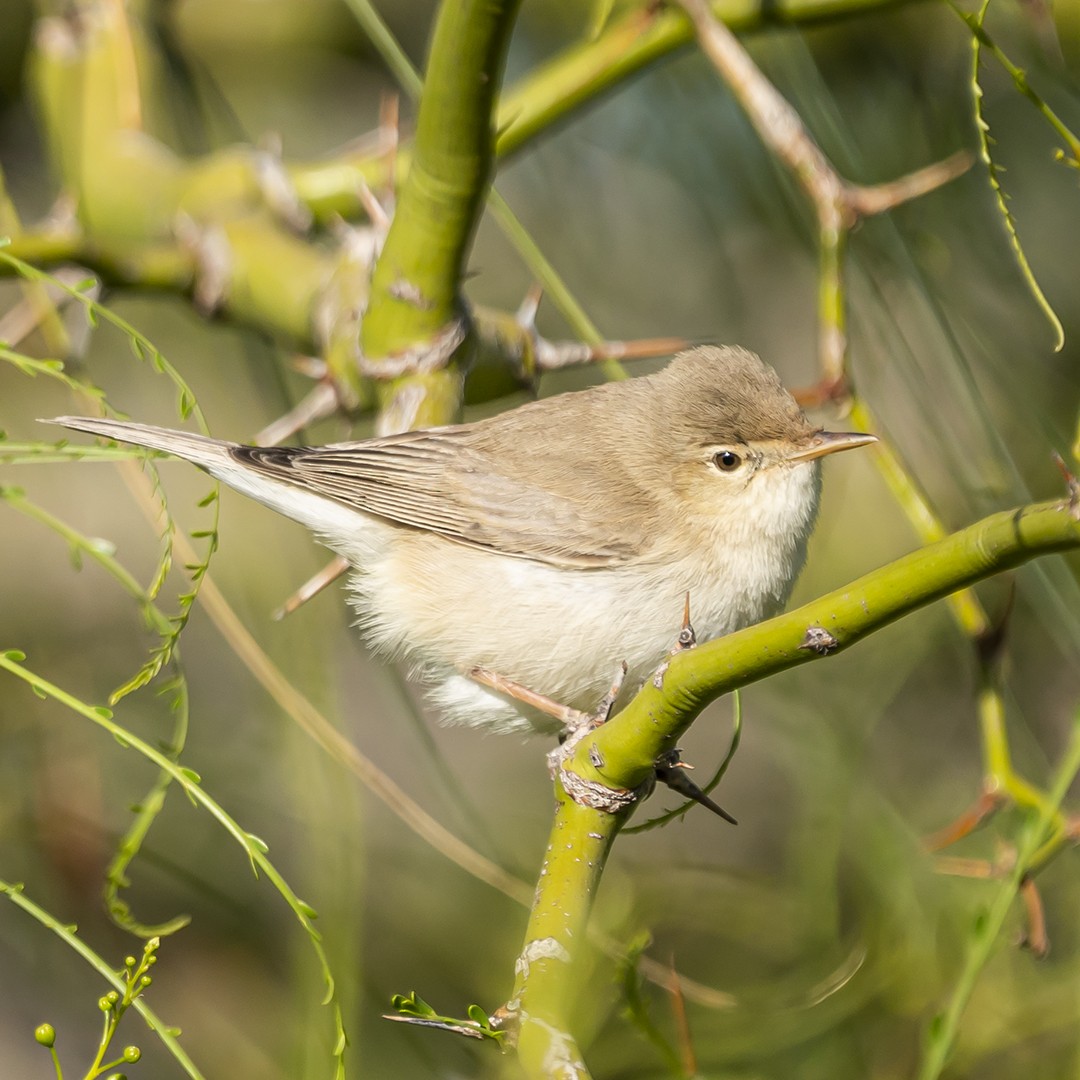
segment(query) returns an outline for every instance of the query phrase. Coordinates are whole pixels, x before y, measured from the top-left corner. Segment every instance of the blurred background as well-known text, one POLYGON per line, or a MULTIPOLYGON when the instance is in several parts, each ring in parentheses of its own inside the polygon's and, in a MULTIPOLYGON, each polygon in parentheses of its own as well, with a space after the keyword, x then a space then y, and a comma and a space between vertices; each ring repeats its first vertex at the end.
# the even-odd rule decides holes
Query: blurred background
MULTIPOLYGON (((938 604, 844 653, 743 692, 743 740, 718 797, 741 823, 734 829, 704 813, 617 843, 598 899, 597 924, 623 942, 648 929, 651 955, 716 992, 686 1006, 701 1075, 735 1079, 912 1076, 925 1026, 952 988, 972 925, 999 885, 936 873, 919 840, 975 801, 982 777, 973 648, 938 604)), ((1063 488, 1049 454, 1072 445, 1080 389, 1077 173, 1054 161, 1055 135, 994 62, 984 63, 984 106, 1029 260, 1067 331, 1061 353, 1018 272, 983 168, 856 231, 848 264, 853 377, 949 528, 1063 488)), ((743 344, 761 353, 794 388, 817 380, 815 236, 806 202, 764 150, 707 62, 687 48, 560 125, 499 169, 498 187, 604 333, 613 338, 671 335, 743 344)), ((445 1014, 495 1008, 509 994, 527 911, 456 868, 307 738, 258 685, 198 604, 180 647, 192 699, 185 762, 238 821, 267 842, 274 865, 315 910, 345 1010, 351 1076, 492 1077, 514 1072, 490 1047, 381 1020, 392 993, 415 990, 445 1014)), ((544 742, 441 727, 405 677, 367 655, 337 586, 280 623, 269 614, 327 559, 302 529, 226 490, 212 576, 273 662, 358 746, 450 830, 527 882, 537 872, 551 815, 544 742)), ((209 1078, 329 1076, 332 1031, 311 949, 293 914, 211 817, 173 790, 131 870, 126 898, 144 923, 190 913, 192 925, 164 941, 149 1000, 209 1078)), ((316 159, 373 128, 392 80, 344 4, 331 0, 180 0, 154 8, 169 94, 152 105, 163 138, 185 154, 277 134, 287 160, 316 159)), ((754 56, 848 178, 882 182, 975 144, 969 33, 948 7, 918 3, 808 29, 772 29, 747 39, 754 56)), ((14 882, 117 966, 139 943, 109 923, 100 900, 105 868, 155 770, 77 715, 4 675, 0 680, 0 878, 14 882)), ((29 668, 88 702, 102 702, 138 668, 154 642, 132 601, 91 560, 75 567, 63 539, 0 501, 0 647, 24 650, 29 668)), ((968 1008, 951 1075, 985 1078, 1076 1076, 1080 1068, 1080 867, 1067 851, 1039 875, 1052 951, 1042 962, 1001 939, 968 1008)), ((1017 769, 1043 784, 1061 751, 1080 696, 1080 624, 1075 559, 1054 558, 979 589, 992 616, 1016 599, 1008 633, 1006 714, 1017 769)), ((198 316, 182 296, 115 288, 106 303, 149 337, 192 384, 215 435, 244 440, 292 406, 308 388, 290 366, 297 343, 198 316)), ((0 1076, 48 1079, 53 1067, 31 1033, 45 1019, 56 1025, 64 1069, 81 1076, 99 1039, 101 979, 53 935, 10 903, 0 904, 0 1076)), ((866 454, 828 461, 821 518, 794 602, 839 586, 918 544, 866 454)), ((101 537, 143 584, 154 573, 160 541, 112 464, 82 462, 2 467, 0 480, 92 537, 101 537)), ((59 193, 27 78, 34 5, 7 0, 0 44, 0 164, 23 222, 44 217, 59 193)), ((662 1058, 625 1018, 616 964, 599 952, 582 984, 578 1017, 595 1076, 670 1076, 662 1058)), ((1059 44, 1042 5, 999 5, 988 26, 1069 125, 1080 128, 1076 39, 1059 44)), ((175 394, 111 327, 99 326, 76 364, 133 418, 170 423, 175 394)), ((34 419, 86 409, 65 387, 0 363, 0 426, 12 441, 54 439, 34 419)), ((586 32, 586 16, 558 3, 527 0, 515 34, 507 85, 586 32)), ((471 259, 470 299, 513 311, 532 280, 494 225, 483 224, 471 259)), ((205 529, 207 478, 185 464, 161 465, 171 513, 185 529, 205 529)), ((683 746, 701 775, 723 756, 732 732, 732 704, 721 700, 699 720, 683 746)), ((150 687, 124 700, 116 719, 152 742, 169 738, 168 706, 150 687)), ((400 0, 383 13, 415 62, 421 65, 435 4, 400 0)), ((119 1037, 144 1049, 132 1078, 183 1075, 133 1014, 119 1037)), ((1020 823, 1007 811, 956 853, 993 859, 1020 823)), ((306 442, 365 436, 371 428, 329 420, 303 432, 306 442)), ((650 985, 643 991, 657 1027, 675 1041, 670 997, 650 985)), ((544 395, 600 378, 584 369, 542 380, 544 395)), ((553 339, 570 333, 547 304, 539 328, 553 339)), ((19 287, 3 282, 0 303, 15 305, 19 287)), ((661 793, 638 816, 675 803, 661 793)), ((165 600, 187 588, 174 573, 165 600)))

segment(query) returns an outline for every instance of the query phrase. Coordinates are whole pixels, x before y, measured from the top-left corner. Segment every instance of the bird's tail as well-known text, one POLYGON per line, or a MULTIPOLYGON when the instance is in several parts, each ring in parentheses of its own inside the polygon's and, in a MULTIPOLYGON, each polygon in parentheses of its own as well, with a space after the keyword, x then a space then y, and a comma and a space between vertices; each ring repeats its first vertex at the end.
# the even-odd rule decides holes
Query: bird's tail
POLYGON ((63 416, 41 422, 53 424, 101 436, 110 439, 162 451, 187 460, 211 472, 229 461, 229 449, 238 445, 196 434, 138 423, 111 419, 63 416))
POLYGON ((172 454, 195 464, 229 486, 284 515, 305 525, 336 550, 354 552, 360 537, 371 532, 371 518, 326 495, 311 490, 298 478, 293 480, 288 473, 273 475, 255 468, 233 454, 240 449, 240 444, 209 438, 201 435, 131 422, 97 418, 61 417, 46 422, 172 454))

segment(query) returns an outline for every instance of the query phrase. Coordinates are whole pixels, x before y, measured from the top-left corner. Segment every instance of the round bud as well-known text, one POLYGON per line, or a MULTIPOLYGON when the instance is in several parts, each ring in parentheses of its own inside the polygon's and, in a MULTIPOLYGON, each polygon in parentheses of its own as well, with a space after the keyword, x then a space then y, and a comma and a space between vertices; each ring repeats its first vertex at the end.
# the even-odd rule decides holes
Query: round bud
POLYGON ((107 996, 104 996, 98 999, 98 1006, 101 1011, 106 1012, 110 1011, 112 1004, 107 996))
POLYGON ((141 1052, 140 1048, 134 1045, 130 1045, 125 1047, 122 1053, 122 1057, 125 1062, 130 1064, 138 1062, 141 1057, 141 1052))
POLYGON ((127 956, 124 961, 125 967, 132 968, 136 965, 136 958, 132 956, 127 956))
POLYGON ((34 1036, 37 1042, 43 1046, 50 1048, 54 1046, 55 1040, 55 1029, 51 1024, 43 1023, 35 1029, 34 1036))

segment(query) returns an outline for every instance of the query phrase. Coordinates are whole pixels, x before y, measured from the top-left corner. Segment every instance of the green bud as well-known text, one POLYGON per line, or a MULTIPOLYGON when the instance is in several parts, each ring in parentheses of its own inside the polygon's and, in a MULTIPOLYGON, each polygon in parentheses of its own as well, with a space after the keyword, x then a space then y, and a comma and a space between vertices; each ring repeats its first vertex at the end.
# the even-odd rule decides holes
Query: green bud
POLYGON ((124 961, 125 967, 129 968, 133 968, 136 964, 136 958, 132 956, 127 956, 124 961))
POLYGON ((119 1072, 111 1074, 104 1080, 128 1080, 127 1075, 119 1072))
POLYGON ((106 999, 110 1002, 111 1005, 115 1005, 120 999, 120 994, 116 990, 112 990, 106 995, 106 999))
POLYGON ((104 996, 98 999, 98 1006, 101 1011, 106 1012, 110 1011, 112 1004, 107 996, 104 996))
POLYGON ((143 975, 140 980, 140 984, 144 987, 151 985, 152 981, 151 977, 148 975, 143 975))
POLYGON ((125 1047, 122 1053, 122 1057, 125 1062, 130 1064, 138 1062, 141 1057, 141 1052, 140 1048, 134 1045, 130 1045, 125 1047))
POLYGON ((55 1040, 55 1029, 51 1024, 43 1023, 35 1029, 34 1036, 37 1042, 43 1046, 50 1048, 54 1046, 55 1040))

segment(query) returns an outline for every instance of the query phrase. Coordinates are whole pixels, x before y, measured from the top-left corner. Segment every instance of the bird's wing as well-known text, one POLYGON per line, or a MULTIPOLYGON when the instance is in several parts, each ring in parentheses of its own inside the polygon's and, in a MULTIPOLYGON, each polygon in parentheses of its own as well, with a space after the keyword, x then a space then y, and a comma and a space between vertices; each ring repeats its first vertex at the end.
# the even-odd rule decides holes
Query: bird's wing
POLYGON ((554 565, 581 568, 613 566, 629 561, 642 551, 645 538, 606 516, 594 498, 573 498, 573 485, 561 484, 562 492, 549 491, 527 478, 507 476, 490 456, 473 448, 464 428, 447 428, 355 443, 318 447, 268 447, 230 446, 229 455, 252 468, 367 513, 407 527, 435 533, 461 543, 554 565))

